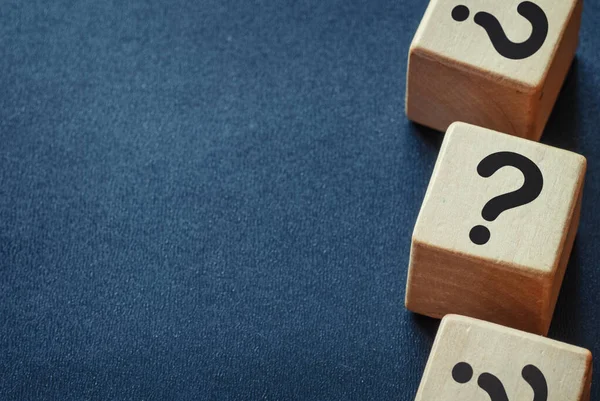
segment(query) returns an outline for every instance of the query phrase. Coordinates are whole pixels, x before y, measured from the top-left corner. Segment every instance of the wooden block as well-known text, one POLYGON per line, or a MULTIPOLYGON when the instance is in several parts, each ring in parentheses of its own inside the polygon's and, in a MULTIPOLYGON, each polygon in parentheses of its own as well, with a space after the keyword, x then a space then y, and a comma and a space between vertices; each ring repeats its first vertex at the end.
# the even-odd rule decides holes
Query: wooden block
POLYGON ((465 315, 540 334, 547 334, 564 274, 578 226, 586 163, 584 156, 464 123, 453 123, 447 132, 413 232, 406 293, 406 307, 414 312, 438 318, 451 313, 465 315), (518 190, 517 194, 504 195, 518 190))
POLYGON ((462 121, 533 140, 539 140, 572 61, 577 47, 583 0, 536 0, 532 1, 508 0, 495 2, 476 0, 431 0, 410 47, 407 77, 406 112, 409 119, 444 132, 452 122, 462 121))
POLYGON ((472 401, 510 401, 522 400, 545 401, 589 401, 592 371, 592 355, 588 350, 513 329, 479 320, 456 315, 448 315, 443 319, 438 332, 416 396, 416 401, 445 401, 449 400, 472 401))

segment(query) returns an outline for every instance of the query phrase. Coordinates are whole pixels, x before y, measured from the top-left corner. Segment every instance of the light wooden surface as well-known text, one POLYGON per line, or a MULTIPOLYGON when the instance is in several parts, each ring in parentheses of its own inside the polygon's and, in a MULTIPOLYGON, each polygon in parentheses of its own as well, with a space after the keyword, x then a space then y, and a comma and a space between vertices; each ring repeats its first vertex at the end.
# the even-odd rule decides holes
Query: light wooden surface
POLYGON ((418 313, 438 318, 450 313, 462 314, 545 335, 548 330, 579 222, 579 213, 587 160, 581 155, 463 123, 455 123, 448 129, 413 232, 406 295, 406 308, 418 313), (478 166, 484 158, 499 151, 516 153, 527 158, 537 166, 543 178, 543 186, 537 197, 529 203, 505 211, 492 221, 486 221, 481 214, 484 206, 495 197, 519 189, 525 182, 523 172, 512 166, 501 167, 487 179, 478 174, 478 166), (475 244, 470 237, 472 228, 479 225, 486 226, 491 234, 486 244, 475 244))
POLYGON ((589 401, 592 370, 592 355, 588 350, 513 329, 479 320, 456 315, 448 315, 442 321, 433 346, 416 397, 416 401, 446 401, 450 400, 473 401, 589 401), (490 389, 490 383, 495 385, 496 389, 490 389))
POLYGON ((548 33, 542 46, 532 56, 522 59, 512 59, 502 56, 494 47, 485 29, 473 21, 479 12, 486 12, 496 17, 509 40, 516 43, 526 41, 532 33, 532 24, 517 12, 522 0, 508 0, 500 2, 473 0, 452 1, 444 0, 431 0, 410 47, 407 77, 406 112, 409 119, 444 132, 452 122, 462 121, 533 140, 539 140, 576 51, 583 4, 582 0, 537 0, 533 1, 545 12, 548 23, 548 33), (456 5, 465 5, 469 11, 469 17, 463 21, 453 20, 452 13, 456 5))

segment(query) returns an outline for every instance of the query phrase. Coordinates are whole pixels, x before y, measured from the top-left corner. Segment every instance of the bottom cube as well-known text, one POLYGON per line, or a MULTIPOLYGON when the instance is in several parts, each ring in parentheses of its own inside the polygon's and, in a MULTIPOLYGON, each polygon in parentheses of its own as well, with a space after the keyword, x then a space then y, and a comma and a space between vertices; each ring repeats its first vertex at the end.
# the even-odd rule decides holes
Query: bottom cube
POLYGON ((496 401, 519 400, 548 401, 589 401, 590 395, 592 368, 592 355, 588 350, 488 322, 456 315, 447 315, 442 321, 438 332, 417 393, 415 401, 446 401, 450 400, 471 401, 496 401))

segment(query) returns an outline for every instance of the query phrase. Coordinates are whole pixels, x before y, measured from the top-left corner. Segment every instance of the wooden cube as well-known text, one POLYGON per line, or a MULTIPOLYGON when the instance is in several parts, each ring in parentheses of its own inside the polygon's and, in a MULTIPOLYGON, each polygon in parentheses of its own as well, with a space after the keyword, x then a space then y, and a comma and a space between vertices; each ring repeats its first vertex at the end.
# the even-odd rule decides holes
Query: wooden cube
POLYGON ((589 401, 590 395, 592 368, 592 356, 589 350, 479 320, 456 315, 448 315, 443 319, 438 332, 416 396, 416 401, 446 401, 450 400, 473 401, 487 401, 529 400, 538 401, 589 401))
POLYGON ((562 281, 579 223, 580 207, 587 159, 578 154, 464 123, 453 123, 447 132, 413 232, 406 292, 406 307, 412 311, 437 318, 453 313, 479 318, 538 334, 547 334, 562 281))
POLYGON ((406 112, 409 119, 444 132, 452 122, 462 121, 533 140, 539 140, 573 59, 577 47, 583 0, 536 0, 532 1, 508 0, 495 2, 475 0, 431 0, 410 47, 407 77, 406 112))

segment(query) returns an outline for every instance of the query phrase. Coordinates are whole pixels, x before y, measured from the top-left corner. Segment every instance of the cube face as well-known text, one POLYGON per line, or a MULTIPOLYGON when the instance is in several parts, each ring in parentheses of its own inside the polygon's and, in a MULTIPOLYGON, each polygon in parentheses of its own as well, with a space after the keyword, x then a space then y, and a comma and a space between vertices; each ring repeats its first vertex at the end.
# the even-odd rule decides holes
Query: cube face
POLYGON ((550 273, 556 267, 565 234, 576 206, 583 182, 586 165, 585 158, 577 154, 463 123, 456 123, 449 128, 437 161, 413 234, 414 241, 502 264, 515 269, 523 269, 541 273, 550 273), (511 165, 500 167, 489 177, 483 177, 478 172, 478 167, 485 158, 498 152, 514 153, 524 156, 537 166, 543 178, 542 188, 538 195, 529 203, 503 211, 492 221, 486 221, 482 216, 482 211, 493 198, 519 189, 525 182, 523 172, 511 165), (489 228, 491 234, 487 244, 479 245, 472 241, 469 234, 473 227, 483 225, 489 228))
POLYGON ((500 82, 490 79, 484 75, 475 74, 440 62, 435 57, 412 50, 409 56, 409 65, 407 77, 406 112, 408 119, 440 131, 445 131, 454 121, 461 121, 526 138, 537 139, 536 135, 541 134, 541 130, 536 130, 529 111, 534 109, 535 97, 515 87, 507 86, 505 82, 500 82))
POLYGON ((474 258, 457 258, 455 254, 422 244, 414 243, 411 250, 411 263, 407 282, 406 307, 415 312, 436 318, 441 318, 450 313, 471 316, 538 334, 544 334, 548 331, 554 306, 549 307, 552 298, 545 281, 538 277, 525 275, 517 270, 507 271, 500 266, 483 262, 474 258))
POLYGON ((547 334, 577 229, 586 165, 585 158, 577 154, 463 123, 455 123, 449 129, 443 144, 413 232, 406 295, 406 307, 415 312, 438 318, 448 314, 457 313, 540 334, 547 334))
POLYGON ((519 86, 532 88, 539 87, 548 68, 552 63, 555 51, 559 44, 579 0, 537 0, 533 2, 518 0, 509 0, 498 2, 475 0, 432 0, 414 39, 412 46, 437 55, 469 68, 481 70, 515 82, 519 86), (531 43, 537 34, 540 38, 536 43, 532 43, 531 49, 522 51, 519 55, 519 46, 526 48, 528 38, 531 43), (516 59, 512 57, 522 57, 536 50, 534 53, 527 57, 516 59), (457 14, 461 14, 461 6, 463 15, 457 19, 457 14), (542 32, 545 24, 547 33, 542 32), (495 47, 501 48, 500 53, 495 47), (504 49, 500 44, 505 43, 504 49), (465 20, 460 20, 467 15, 465 20))
POLYGON ((443 319, 437 335, 415 401, 441 401, 454 400, 471 401, 488 400, 497 401, 501 400, 570 401, 587 401, 591 382, 592 360, 590 352, 584 349, 483 321, 455 315, 449 315, 443 319))
POLYGON ((411 45, 408 65, 406 95, 406 113, 409 119, 443 132, 452 122, 462 121, 533 140, 539 141, 576 51, 583 6, 583 0, 568 0, 557 2, 553 0, 532 1, 483 2, 479 0, 452 1, 446 0, 431 0, 411 45), (547 31, 540 29, 547 22, 547 31), (537 21, 545 18, 541 25, 537 21))

